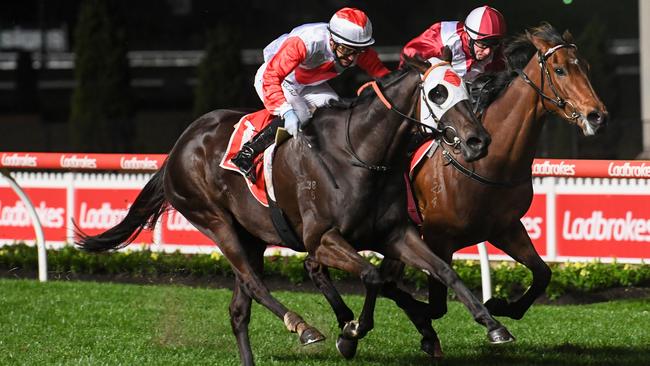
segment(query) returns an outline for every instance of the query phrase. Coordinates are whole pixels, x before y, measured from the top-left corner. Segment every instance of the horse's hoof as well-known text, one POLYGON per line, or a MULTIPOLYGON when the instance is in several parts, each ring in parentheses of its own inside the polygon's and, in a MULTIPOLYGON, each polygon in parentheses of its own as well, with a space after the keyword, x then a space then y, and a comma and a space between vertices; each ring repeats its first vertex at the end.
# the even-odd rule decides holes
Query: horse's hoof
POLYGON ((351 339, 358 339, 359 335, 358 328, 359 330, 359 322, 355 320, 353 320, 346 323, 342 330, 342 335, 344 338, 351 339))
POLYGON ((435 359, 442 359, 444 356, 439 339, 432 340, 423 338, 421 341, 421 350, 429 355, 435 359))
POLYGON ((303 346, 318 342, 325 340, 326 337, 320 333, 317 329, 313 328, 308 328, 304 330, 300 336, 300 341, 303 346))
POLYGON ((498 344, 507 343, 515 341, 515 339, 509 332, 505 327, 502 326, 498 328, 488 332, 488 339, 490 343, 494 344, 498 344))
POLYGON ((340 354, 346 359, 351 359, 355 356, 358 344, 358 340, 354 339, 348 339, 340 335, 339 336, 336 342, 336 347, 340 354))

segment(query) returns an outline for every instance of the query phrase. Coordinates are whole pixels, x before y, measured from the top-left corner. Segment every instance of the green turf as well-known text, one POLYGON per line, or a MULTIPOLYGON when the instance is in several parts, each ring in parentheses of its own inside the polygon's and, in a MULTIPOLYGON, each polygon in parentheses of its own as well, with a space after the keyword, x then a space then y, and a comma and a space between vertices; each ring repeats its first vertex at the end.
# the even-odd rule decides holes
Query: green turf
MULTIPOLYGON (((146 286, 81 282, 57 282, 41 283, 23 280, 0 280, 0 365, 235 365, 239 363, 235 340, 231 333, 227 309, 231 291, 169 286, 146 286)), ((484 328, 473 322, 467 311, 457 302, 450 302, 450 313, 435 323, 447 358, 435 363, 419 350, 420 337, 402 312, 386 299, 380 299, 377 306, 375 328, 360 344, 355 360, 345 361, 336 352, 334 342, 338 333, 334 316, 322 296, 315 294, 277 292, 276 296, 290 308, 296 310, 328 337, 326 342, 302 348, 295 334, 288 333, 280 320, 255 303, 250 331, 257 365, 467 365, 650 365, 650 299, 613 302, 579 306, 534 306, 522 320, 501 319, 518 339, 516 343, 498 346, 487 344, 484 328)), ((346 295, 346 300, 357 313, 361 308, 362 297, 346 295)))

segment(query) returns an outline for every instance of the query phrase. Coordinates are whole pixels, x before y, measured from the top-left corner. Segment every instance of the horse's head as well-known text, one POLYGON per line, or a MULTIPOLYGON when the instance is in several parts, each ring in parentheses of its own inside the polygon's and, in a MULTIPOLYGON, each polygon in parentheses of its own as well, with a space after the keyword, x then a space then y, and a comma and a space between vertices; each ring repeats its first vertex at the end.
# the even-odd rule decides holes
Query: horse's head
MULTIPOLYGON (((538 51, 536 60, 540 69, 540 83, 538 87, 542 92, 541 96, 544 107, 556 113, 570 122, 578 125, 586 136, 593 135, 603 130, 606 125, 608 113, 605 106, 597 95, 592 86, 587 73, 589 67, 586 61, 579 56, 577 48, 573 42, 573 36, 567 31, 561 36, 549 23, 544 23, 538 27, 526 31, 526 37, 538 51)), ((531 64, 535 61, 531 60, 531 64)))
POLYGON ((426 107, 428 113, 420 115, 423 123, 436 127, 443 132, 443 138, 444 142, 461 150, 465 161, 475 161, 485 156, 489 145, 491 141, 491 137, 472 111, 468 92, 463 82, 447 61, 435 58, 424 61, 418 57, 412 58, 405 56, 406 64, 418 70, 423 76, 421 101, 426 107))

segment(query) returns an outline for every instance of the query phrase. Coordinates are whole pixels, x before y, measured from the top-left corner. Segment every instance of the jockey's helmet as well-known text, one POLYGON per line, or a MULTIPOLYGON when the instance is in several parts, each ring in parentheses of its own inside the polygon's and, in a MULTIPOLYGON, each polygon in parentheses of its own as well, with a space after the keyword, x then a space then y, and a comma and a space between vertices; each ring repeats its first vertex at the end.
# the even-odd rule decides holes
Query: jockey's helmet
POLYGON ((339 10, 331 17, 328 28, 334 42, 356 48, 361 48, 369 46, 375 42, 372 36, 372 26, 371 22, 364 12, 358 9, 346 7, 339 10))
POLYGON ((498 39, 503 37, 506 33, 506 23, 502 14, 497 10, 489 6, 481 6, 471 11, 464 22, 464 28, 465 30, 473 41, 493 39, 498 39))

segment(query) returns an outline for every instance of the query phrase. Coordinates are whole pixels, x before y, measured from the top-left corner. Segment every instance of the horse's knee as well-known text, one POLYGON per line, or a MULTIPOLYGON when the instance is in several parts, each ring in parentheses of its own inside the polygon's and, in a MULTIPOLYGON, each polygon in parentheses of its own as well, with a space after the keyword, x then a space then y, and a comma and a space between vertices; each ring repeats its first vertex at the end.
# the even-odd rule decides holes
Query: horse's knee
POLYGON ((250 320, 250 308, 248 308, 242 304, 232 304, 229 308, 230 320, 233 330, 238 331, 243 327, 247 326, 250 320))
POLYGON ((368 285, 375 286, 381 286, 383 282, 382 278, 378 270, 374 267, 370 267, 361 272, 361 276, 360 276, 363 282, 368 285))

